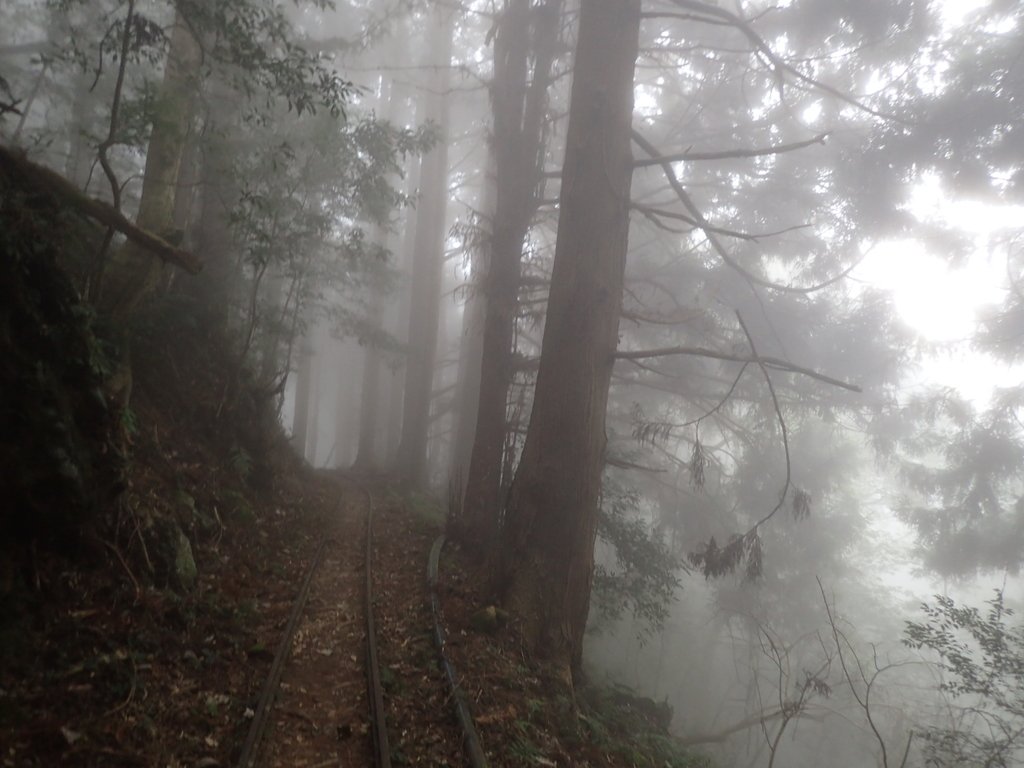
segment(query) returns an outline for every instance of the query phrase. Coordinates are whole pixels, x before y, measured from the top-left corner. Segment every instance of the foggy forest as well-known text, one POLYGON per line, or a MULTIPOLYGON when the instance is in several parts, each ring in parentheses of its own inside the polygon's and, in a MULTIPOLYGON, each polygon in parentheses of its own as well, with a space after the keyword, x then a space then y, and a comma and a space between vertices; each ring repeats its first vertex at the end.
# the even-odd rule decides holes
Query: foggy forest
POLYGON ((1024 99, 1024 4, 1005 0, 0 0, 0 766, 11 767, 625 766, 735 768, 1024 767, 1024 99))

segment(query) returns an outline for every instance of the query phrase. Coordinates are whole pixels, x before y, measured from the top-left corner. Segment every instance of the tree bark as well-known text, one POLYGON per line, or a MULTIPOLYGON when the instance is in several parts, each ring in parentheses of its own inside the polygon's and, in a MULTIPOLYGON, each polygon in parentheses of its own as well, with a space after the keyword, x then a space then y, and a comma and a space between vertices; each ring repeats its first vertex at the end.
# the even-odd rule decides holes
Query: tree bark
MULTIPOLYGON (((240 299, 239 292, 246 283, 229 219, 231 210, 240 196, 239 183, 230 162, 231 148, 230 126, 238 117, 238 99, 228 83, 216 78, 208 86, 210 96, 203 118, 205 125, 204 135, 198 153, 198 195, 196 219, 192 236, 198 251, 204 255, 206 266, 202 279, 185 283, 181 286, 202 311, 201 318, 208 328, 219 332, 225 330, 232 315, 231 311, 240 299)), ((181 187, 181 193, 187 195, 188 191, 181 187)), ((187 151, 182 158, 187 161, 187 151)))
POLYGON ((513 344, 524 241, 537 208, 539 186, 543 179, 543 128, 551 66, 557 46, 562 0, 551 0, 534 7, 529 0, 510 0, 506 5, 495 36, 492 99, 494 126, 493 145, 496 167, 497 190, 488 270, 483 282, 485 310, 475 432, 462 512, 473 537, 482 544, 481 551, 489 551, 498 530, 504 451, 506 443, 508 390, 513 374, 513 344), (532 82, 529 78, 531 49, 534 53, 532 82))
POLYGON ((593 573, 597 512, 606 441, 605 422, 607 399, 617 339, 628 234, 632 159, 630 147, 634 76, 641 14, 640 0, 582 0, 560 201, 560 218, 544 336, 532 414, 520 464, 511 487, 499 559, 499 589, 520 625, 529 649, 553 662, 569 684, 580 667, 593 573))
POLYGON ((404 482, 413 487, 424 487, 427 482, 427 450, 429 418, 437 342, 448 191, 448 96, 451 57, 453 12, 439 6, 432 21, 429 49, 434 53, 435 70, 430 89, 424 96, 427 105, 426 118, 437 124, 438 143, 423 160, 421 193, 416 228, 416 248, 412 271, 412 288, 403 410, 402 438, 398 448, 397 471, 404 482))

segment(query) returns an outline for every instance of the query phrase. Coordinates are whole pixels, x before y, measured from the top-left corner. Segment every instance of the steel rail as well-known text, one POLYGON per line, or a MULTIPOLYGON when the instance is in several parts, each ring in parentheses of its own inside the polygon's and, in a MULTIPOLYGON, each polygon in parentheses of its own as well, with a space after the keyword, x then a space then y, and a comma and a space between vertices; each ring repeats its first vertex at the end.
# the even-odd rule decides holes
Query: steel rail
MULTIPOLYGON (((278 692, 283 671, 291 651, 295 633, 306 605, 313 578, 322 561, 327 545, 337 543, 329 539, 319 545, 306 572, 259 700, 237 764, 238 768, 255 768, 260 744, 265 734, 271 711, 278 692)), ((365 576, 366 673, 368 698, 373 738, 373 748, 376 768, 392 768, 392 763, 386 725, 386 717, 378 658, 373 606, 372 548, 373 542, 373 498, 369 489, 363 488, 367 499, 366 519, 365 576)))
POLYGON ((427 573, 434 623, 434 638, 455 707, 456 716, 463 731, 466 754, 472 768, 488 768, 488 762, 476 729, 467 699, 458 681, 456 672, 446 653, 446 637, 442 624, 440 599, 437 588, 438 582, 439 558, 446 538, 442 534, 434 542, 429 555, 427 573))
POLYGON ((258 748, 266 729, 272 707, 278 691, 283 670, 291 649, 295 631, 305 607, 313 577, 321 562, 327 545, 334 542, 326 540, 319 545, 307 570, 298 595, 294 604, 267 679, 261 692, 258 704, 238 761, 238 768, 254 768, 258 748))
POLYGON ((378 661, 373 606, 372 552, 373 535, 372 530, 373 504, 372 493, 364 487, 367 498, 365 568, 366 663, 367 667, 368 697, 373 735, 373 744, 376 768, 391 768, 391 757, 387 732, 386 715, 378 661))

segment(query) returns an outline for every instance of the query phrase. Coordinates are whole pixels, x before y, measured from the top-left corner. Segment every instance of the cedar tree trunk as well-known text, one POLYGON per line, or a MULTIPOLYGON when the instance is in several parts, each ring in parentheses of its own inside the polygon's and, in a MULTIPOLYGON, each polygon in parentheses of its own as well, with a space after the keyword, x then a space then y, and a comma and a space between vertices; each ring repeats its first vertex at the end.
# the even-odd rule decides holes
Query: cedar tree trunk
POLYGON ((538 204, 537 193, 542 181, 543 129, 550 70, 558 44, 562 0, 551 0, 533 7, 530 0, 509 0, 499 22, 494 47, 494 76, 492 95, 497 192, 488 271, 483 283, 486 310, 483 334, 476 426, 463 507, 464 519, 484 552, 489 552, 497 534, 507 426, 507 394, 513 375, 513 345, 524 242, 538 204), (531 48, 534 54, 532 80, 528 83, 531 48))
POLYGON ((404 393, 402 435, 397 457, 397 472, 404 482, 413 487, 424 487, 427 481, 427 450, 429 419, 437 345, 448 190, 448 95, 452 41, 452 11, 439 6, 434 12, 430 42, 436 68, 429 92, 424 95, 427 105, 426 118, 436 123, 439 133, 438 144, 423 158, 421 196, 418 203, 415 252, 413 262, 407 361, 404 393))
POLYGON ((641 0, 582 0, 560 200, 560 218, 540 364, 531 419, 520 463, 511 487, 499 561, 499 589, 520 625, 529 649, 553 662, 571 684, 570 672, 579 672, 592 583, 597 511, 606 442, 605 423, 607 398, 616 347, 628 234, 632 158, 630 148, 634 69, 637 58, 641 0))

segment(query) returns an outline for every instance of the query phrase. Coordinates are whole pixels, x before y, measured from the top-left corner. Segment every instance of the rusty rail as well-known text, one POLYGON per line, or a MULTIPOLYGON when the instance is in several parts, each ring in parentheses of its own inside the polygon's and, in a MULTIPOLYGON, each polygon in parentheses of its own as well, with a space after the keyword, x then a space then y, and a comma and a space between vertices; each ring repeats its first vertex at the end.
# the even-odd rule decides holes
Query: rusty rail
POLYGON ((372 531, 373 505, 372 493, 367 489, 363 489, 367 496, 365 578, 366 654, 368 697, 373 735, 373 746, 377 768, 391 768, 391 759, 387 731, 386 716, 378 661, 373 604, 372 553, 373 536, 372 531))
POLYGON ((441 535, 433 543, 428 562, 427 575, 434 621, 434 636, 443 669, 453 700, 457 719, 463 731, 466 755, 472 768, 488 768, 488 763, 465 695, 458 681, 456 672, 446 653, 446 636, 443 628, 440 601, 437 588, 440 553, 445 542, 445 536, 441 535))
POLYGON ((277 694, 284 667, 290 652, 295 631, 305 607, 313 577, 321 562, 327 545, 332 542, 326 540, 320 544, 306 573, 287 623, 285 631, 276 653, 270 672, 262 690, 258 704, 238 761, 238 768, 254 768, 258 748, 266 729, 272 707, 277 694))

